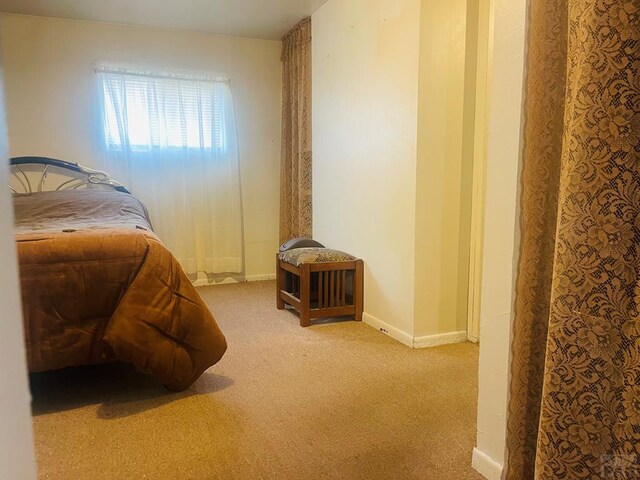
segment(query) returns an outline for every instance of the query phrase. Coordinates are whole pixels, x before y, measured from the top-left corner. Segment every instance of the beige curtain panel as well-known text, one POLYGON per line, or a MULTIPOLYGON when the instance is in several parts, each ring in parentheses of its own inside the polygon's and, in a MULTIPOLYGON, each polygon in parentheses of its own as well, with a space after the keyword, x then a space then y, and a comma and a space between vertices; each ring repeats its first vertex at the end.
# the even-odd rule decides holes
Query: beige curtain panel
POLYGON ((302 236, 312 237, 312 161, 311 128, 311 19, 305 19, 293 28, 282 40, 282 78, 283 82, 282 101, 282 152, 281 167, 280 236, 281 242, 293 237, 302 236))
POLYGON ((640 0, 534 0, 530 2, 528 65, 526 83, 525 140, 521 196, 521 245, 513 336, 507 448, 504 478, 510 480, 551 479, 640 479, 640 22, 640 0))

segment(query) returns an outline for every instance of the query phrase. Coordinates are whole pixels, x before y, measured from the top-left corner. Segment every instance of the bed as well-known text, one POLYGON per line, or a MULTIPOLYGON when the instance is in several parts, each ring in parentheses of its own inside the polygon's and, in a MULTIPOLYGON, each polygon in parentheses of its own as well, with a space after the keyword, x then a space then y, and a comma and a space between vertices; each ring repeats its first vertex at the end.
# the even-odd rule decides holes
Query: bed
POLYGON ((176 260, 154 233, 145 207, 121 185, 113 181, 104 173, 59 160, 39 157, 19 157, 11 160, 16 238, 21 281, 28 364, 31 373, 73 366, 117 361, 131 363, 140 370, 152 374, 173 391, 188 388, 207 368, 220 360, 226 349, 226 341, 209 310, 176 260))

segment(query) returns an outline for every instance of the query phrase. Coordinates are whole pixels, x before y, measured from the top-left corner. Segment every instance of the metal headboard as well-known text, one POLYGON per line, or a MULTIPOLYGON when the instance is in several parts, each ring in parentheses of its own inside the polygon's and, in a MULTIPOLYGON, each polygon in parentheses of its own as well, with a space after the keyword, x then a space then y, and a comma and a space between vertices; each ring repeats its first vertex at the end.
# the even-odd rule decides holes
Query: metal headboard
POLYGON ((16 178, 15 186, 9 187, 14 194, 26 194, 45 191, 76 190, 81 188, 106 187, 125 193, 130 193, 123 185, 111 179, 107 173, 89 168, 78 164, 52 158, 35 156, 23 156, 10 159, 12 178, 16 178), (57 175, 63 176, 62 180, 53 188, 45 189, 46 176, 54 170, 57 175))

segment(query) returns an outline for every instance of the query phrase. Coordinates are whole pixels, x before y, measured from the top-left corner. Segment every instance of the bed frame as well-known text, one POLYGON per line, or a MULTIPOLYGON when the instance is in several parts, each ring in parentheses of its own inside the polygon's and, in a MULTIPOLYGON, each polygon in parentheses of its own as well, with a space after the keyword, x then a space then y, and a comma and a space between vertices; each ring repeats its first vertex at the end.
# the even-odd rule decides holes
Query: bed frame
POLYGON ((15 179, 14 186, 9 187, 13 194, 28 194, 47 191, 74 190, 84 188, 109 188, 124 193, 131 194, 123 185, 111 179, 107 173, 89 168, 78 164, 48 157, 30 156, 10 158, 11 172, 11 178, 15 179), (50 173, 55 173, 59 180, 56 185, 44 187, 50 173))

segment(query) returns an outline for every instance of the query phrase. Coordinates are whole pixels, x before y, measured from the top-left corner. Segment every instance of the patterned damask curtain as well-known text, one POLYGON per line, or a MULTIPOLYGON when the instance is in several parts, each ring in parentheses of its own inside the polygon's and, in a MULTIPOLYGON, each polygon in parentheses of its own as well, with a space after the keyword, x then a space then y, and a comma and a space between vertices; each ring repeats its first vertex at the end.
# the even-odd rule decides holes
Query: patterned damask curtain
POLYGON ((311 133, 311 19, 305 19, 293 28, 282 40, 282 152, 281 167, 280 236, 281 242, 293 237, 302 236, 312 237, 312 156, 311 133))
POLYGON ((511 480, 552 479, 640 478, 640 28, 640 0, 531 0, 525 114, 525 141, 521 196, 521 244, 513 335, 507 447, 504 478, 511 480))

